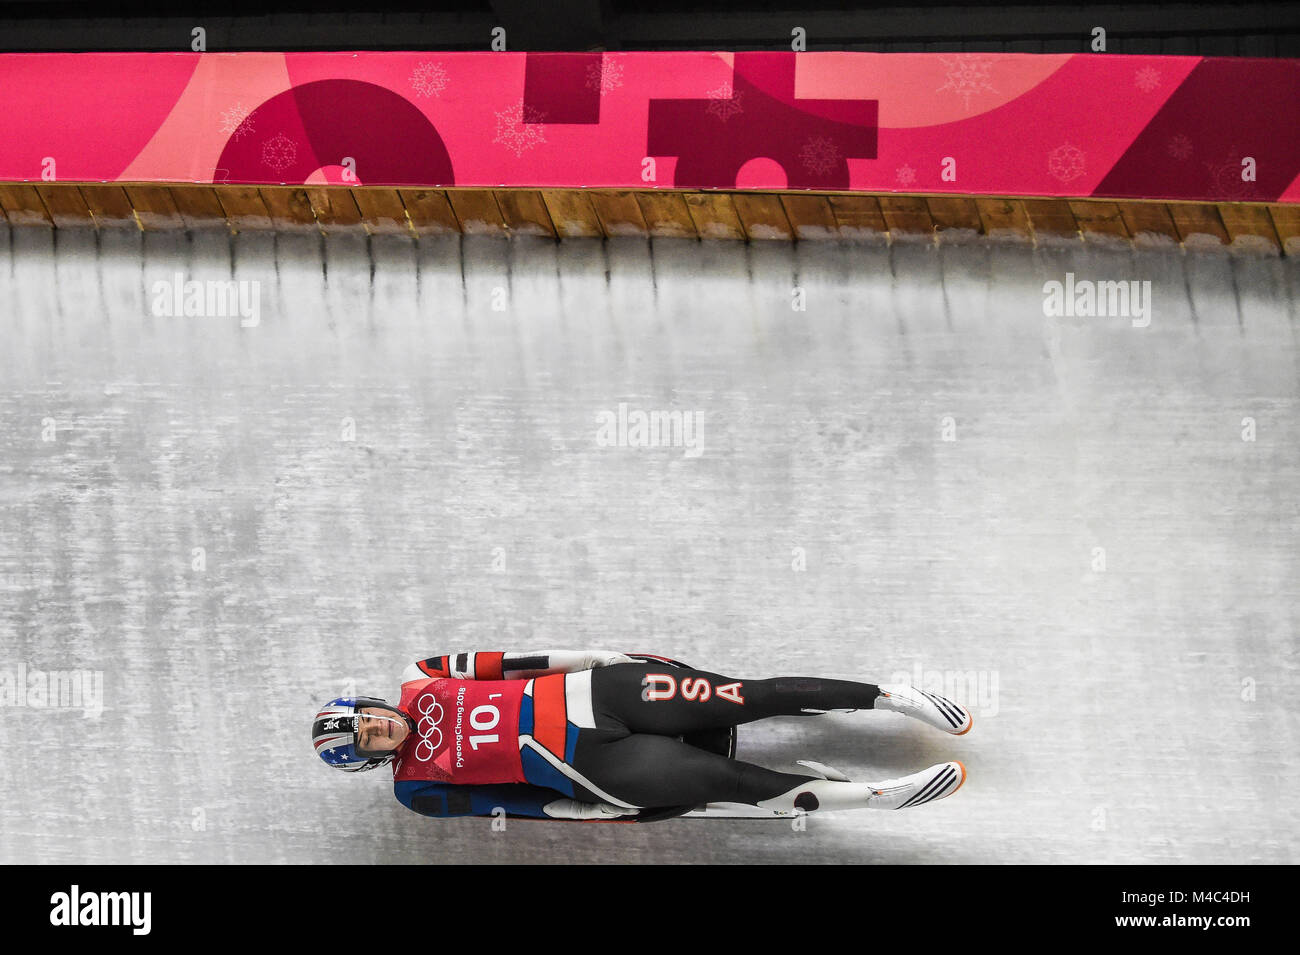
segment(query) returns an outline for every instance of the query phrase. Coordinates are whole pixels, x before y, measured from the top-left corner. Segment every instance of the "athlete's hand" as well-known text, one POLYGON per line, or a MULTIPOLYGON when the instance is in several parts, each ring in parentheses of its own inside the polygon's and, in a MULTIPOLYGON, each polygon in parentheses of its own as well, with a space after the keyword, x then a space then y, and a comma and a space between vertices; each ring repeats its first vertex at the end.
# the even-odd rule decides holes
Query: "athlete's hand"
POLYGON ((638 662, 631 657, 621 653, 611 652, 594 651, 587 654, 588 669, 620 664, 638 662))
POLYGON ((543 811, 552 818, 592 821, 611 821, 620 817, 639 814, 639 810, 620 807, 605 803, 588 803, 570 799, 558 799, 543 806, 543 811))

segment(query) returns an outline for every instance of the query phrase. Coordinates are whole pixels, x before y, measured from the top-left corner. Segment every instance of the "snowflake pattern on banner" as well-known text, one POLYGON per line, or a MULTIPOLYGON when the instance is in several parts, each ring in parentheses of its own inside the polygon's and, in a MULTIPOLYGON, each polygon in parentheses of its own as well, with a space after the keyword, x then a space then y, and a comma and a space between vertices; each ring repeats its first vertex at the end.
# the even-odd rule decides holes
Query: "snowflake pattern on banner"
POLYGON ((220 130, 224 135, 232 137, 237 141, 241 140, 245 135, 255 132, 255 125, 251 115, 252 111, 240 102, 236 102, 228 109, 222 112, 220 130))
POLYGON ((707 108, 708 113, 715 116, 725 123, 733 116, 743 112, 743 92, 733 95, 732 89, 727 85, 708 92, 709 104, 707 108))
POLYGON ((1234 147, 1225 160, 1219 163, 1207 162, 1205 164, 1215 193, 1230 201, 1238 201, 1253 198, 1255 194, 1254 183, 1241 180, 1241 175, 1244 168, 1242 164, 1243 157, 1239 150, 1234 147))
POLYGON ((440 63, 428 61, 419 63, 408 80, 419 96, 428 97, 439 95, 448 85, 447 73, 440 63))
POLYGON ((1135 85, 1144 92, 1150 93, 1161 85, 1161 75, 1159 71, 1152 67, 1148 66, 1136 71, 1134 79, 1135 85))
POLYGON ((496 121, 496 133, 492 142, 500 143, 520 157, 524 151, 546 142, 542 125, 546 115, 532 107, 526 107, 521 98, 515 104, 495 113, 496 121))
POLYGON ((293 140, 281 133, 263 142, 261 156, 262 162, 273 170, 280 172, 294 164, 297 159, 297 145, 293 140))
POLYGON ((623 67, 616 62, 603 57, 599 64, 592 64, 588 66, 587 71, 586 88, 596 90, 603 96, 623 86, 623 67))
POLYGON ((839 150, 833 141, 824 137, 814 137, 805 142, 800 152, 800 160, 803 167, 807 172, 818 175, 822 175, 830 172, 840 163, 841 155, 839 150))
POLYGON ((1048 172, 1063 183, 1067 183, 1085 174, 1085 154, 1077 147, 1069 143, 1064 143, 1049 154, 1048 161, 1048 172))
POLYGON ((915 170, 906 164, 897 168, 896 173, 896 181, 901 185, 907 186, 913 184, 916 178, 915 170))
POLYGON ((946 82, 936 92, 948 90, 963 98, 965 109, 969 112, 971 108, 971 98, 982 93, 997 93, 989 81, 989 75, 993 66, 993 60, 975 56, 950 57, 939 56, 946 69, 946 82))
POLYGON ((1193 143, 1186 135, 1180 133, 1171 138, 1168 142, 1166 148, 1169 155, 1177 160, 1184 161, 1191 157, 1193 150, 1193 143))

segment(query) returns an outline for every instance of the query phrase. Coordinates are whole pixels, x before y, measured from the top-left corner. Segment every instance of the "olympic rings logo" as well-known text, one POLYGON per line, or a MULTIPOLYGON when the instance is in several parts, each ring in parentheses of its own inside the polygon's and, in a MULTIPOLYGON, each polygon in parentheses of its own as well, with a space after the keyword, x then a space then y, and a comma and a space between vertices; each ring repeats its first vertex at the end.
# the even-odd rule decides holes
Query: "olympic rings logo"
POLYGON ((443 744, 443 736, 439 725, 444 715, 443 709, 432 693, 425 693, 416 701, 416 709, 420 717, 417 723, 417 732, 420 738, 413 752, 418 762, 428 762, 443 744), (436 742, 431 741, 436 733, 436 742))

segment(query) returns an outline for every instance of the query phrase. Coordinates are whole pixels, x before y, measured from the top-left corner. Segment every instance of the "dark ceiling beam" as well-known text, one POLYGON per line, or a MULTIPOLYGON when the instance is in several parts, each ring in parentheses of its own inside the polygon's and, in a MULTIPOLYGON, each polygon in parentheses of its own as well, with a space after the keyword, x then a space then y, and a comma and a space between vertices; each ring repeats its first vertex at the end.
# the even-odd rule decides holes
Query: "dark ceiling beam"
POLYGON ((507 32, 507 48, 518 50, 584 50, 604 45, 606 41, 601 0, 491 0, 491 9, 507 32))
POLYGON ((641 40, 658 44, 689 45, 703 36, 732 38, 732 42, 778 46, 788 43, 792 27, 798 26, 807 29, 809 43, 834 44, 852 38, 856 43, 873 39, 999 37, 1007 41, 1074 34, 1087 38, 1094 27, 1103 26, 1109 35, 1129 33, 1144 35, 1179 35, 1204 32, 1271 33, 1281 29, 1300 29, 1300 4, 1257 4, 1212 3, 1191 5, 1135 4, 1081 8, 1063 6, 899 7, 849 11, 813 9, 739 14, 703 11, 688 18, 637 11, 610 17, 609 29, 629 41, 641 40))
POLYGON ((1086 8, 1038 5, 912 6, 774 11, 760 3, 749 13, 718 12, 702 2, 697 10, 599 0, 483 0, 462 3, 457 11, 410 2, 397 11, 377 0, 374 9, 322 0, 312 9, 234 16, 231 3, 218 4, 225 16, 175 15, 169 3, 166 16, 109 16, 115 5, 87 6, 106 14, 94 19, 69 15, 62 6, 0 0, 0 51, 125 50, 189 50, 192 27, 207 29, 207 50, 488 50, 494 26, 506 28, 508 50, 788 49, 792 27, 804 27, 809 50, 840 49, 1030 51, 1086 51, 1093 26, 1105 27, 1111 52, 1300 55, 1300 3, 1131 4, 1086 8))
POLYGON ((256 17, 185 16, 143 21, 101 20, 80 21, 27 19, 7 22, 0 18, 0 50, 14 52, 43 50, 54 51, 92 49, 110 51, 190 51, 191 29, 200 25, 206 32, 207 51, 344 49, 357 50, 428 49, 489 50, 492 28, 499 24, 495 17, 486 13, 422 15, 406 13, 366 16, 288 14, 256 17))

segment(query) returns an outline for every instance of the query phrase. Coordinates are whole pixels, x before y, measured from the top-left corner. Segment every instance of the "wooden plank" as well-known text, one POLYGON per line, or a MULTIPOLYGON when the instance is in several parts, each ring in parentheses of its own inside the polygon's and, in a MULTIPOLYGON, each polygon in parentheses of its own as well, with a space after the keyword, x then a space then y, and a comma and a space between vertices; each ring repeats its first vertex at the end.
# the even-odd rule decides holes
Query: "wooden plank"
POLYGON ((713 192, 685 193, 686 204, 700 239, 746 239, 744 230, 730 194, 713 192))
POLYGON ((230 226, 220 202, 213 187, 204 185, 172 185, 171 190, 172 198, 186 229, 220 229, 229 230, 230 226))
POLYGON ((879 200, 882 213, 892 238, 909 236, 932 237, 934 233, 934 223, 925 200, 919 197, 909 196, 881 196, 879 200))
POLYGON ((792 240, 794 233, 779 197, 771 194, 751 193, 733 193, 731 197, 734 208, 747 238, 751 240, 792 240))
POLYGON ((651 235, 663 237, 698 237, 697 228, 688 208, 683 193, 656 191, 635 192, 638 205, 642 212, 651 235))
POLYGON ((271 229, 273 224, 269 212, 257 187, 240 185, 221 185, 215 191, 233 232, 271 229))
POLYGON ((387 187, 357 187, 350 191, 360 213, 363 226, 371 234, 398 235, 412 236, 404 205, 396 189, 387 187))
POLYGON ((976 198, 975 204, 982 223, 984 234, 992 238, 1032 242, 1033 232, 1023 200, 1012 198, 976 198))
POLYGON ((966 237, 981 235, 984 231, 978 208, 971 197, 951 197, 931 197, 926 199, 926 205, 931 217, 936 234, 942 238, 944 232, 966 237))
POLYGON ((39 194, 33 184, 21 183, 0 183, 0 206, 11 226, 43 225, 53 227, 54 223, 39 194))
POLYGON ((277 232, 319 235, 322 231, 305 188, 298 186, 261 186, 259 192, 277 232))
POLYGON ((1217 209, 1213 204, 1183 203, 1169 203, 1169 211, 1182 243, 1187 247, 1212 248, 1229 243, 1228 236, 1217 209))
POLYGON ((184 224, 168 187, 163 185, 144 183, 130 183, 123 186, 134 210, 141 229, 145 231, 170 231, 183 229, 184 224))
POLYGON ((668 235, 789 240, 892 233, 926 235, 961 229, 994 237, 1063 237, 1070 240, 1181 243, 1255 249, 1272 254, 1300 255, 1300 205, 1182 203, 948 196, 847 195, 609 190, 454 190, 319 186, 258 187, 225 185, 134 183, 1 183, 0 213, 17 224, 112 227, 133 226, 147 229, 222 228, 274 228, 281 231, 360 229, 406 234, 459 232, 467 220, 470 232, 559 236, 668 235))
POLYGON ((1120 214, 1135 245, 1158 245, 1181 244, 1181 238, 1174 224, 1167 205, 1161 202, 1126 201, 1119 204, 1120 214))
POLYGON ((1023 202, 1036 242, 1070 240, 1080 240, 1079 226, 1067 201, 1062 199, 1025 199, 1023 202))
POLYGON ((648 236, 650 232, 645 217, 637 200, 636 194, 630 191, 594 190, 589 194, 593 207, 606 236, 648 236))
POLYGON ((96 228, 122 228, 139 229, 139 224, 135 218, 133 209, 124 189, 119 185, 111 183, 103 184, 80 184, 79 189, 94 219, 96 228))
POLYGON ((305 190, 316 218, 323 232, 330 234, 365 233, 360 210, 354 197, 352 187, 306 186, 305 190))
POLYGON ((1271 221, 1280 240, 1285 254, 1289 256, 1300 256, 1300 205, 1288 204, 1271 204, 1268 208, 1271 221))
POLYGON ((75 184, 51 183, 38 183, 35 187, 56 228, 95 228, 94 218, 83 196, 75 184))
POLYGON ((838 237, 839 227, 827 196, 819 195, 781 194, 779 198, 794 235, 799 240, 830 238, 838 237))
POLYGON ((574 237, 602 237, 604 233, 600 221, 586 192, 579 190, 548 190, 541 190, 541 196, 555 229, 556 235, 561 238, 574 237))
POLYGON ((459 233, 461 228, 444 190, 431 189, 399 189, 398 193, 403 202, 411 228, 418 234, 429 234, 433 235, 459 233))
POLYGON ((1088 242, 1111 245, 1128 244, 1130 237, 1117 203, 1085 200, 1070 200, 1068 204, 1084 240, 1088 242))
POLYGON ((839 235, 846 237, 873 238, 887 238, 888 228, 878 198, 874 196, 864 195, 830 195, 827 200, 837 224, 839 235))
POLYGON ((508 230, 494 193, 490 190, 482 189, 448 189, 446 195, 464 234, 508 235, 508 230))
POLYGON ((493 190, 504 221, 511 234, 538 236, 556 238, 556 230, 547 207, 539 190, 514 189, 493 190))
POLYGON ((1281 242, 1274 228, 1266 207, 1261 205, 1229 203, 1219 203, 1217 209, 1234 250, 1254 252, 1276 256, 1281 250, 1281 242))

